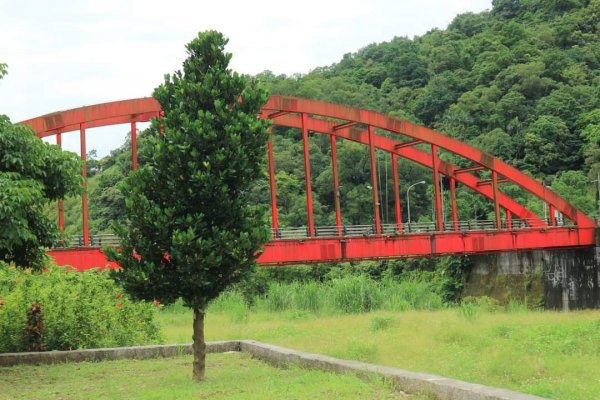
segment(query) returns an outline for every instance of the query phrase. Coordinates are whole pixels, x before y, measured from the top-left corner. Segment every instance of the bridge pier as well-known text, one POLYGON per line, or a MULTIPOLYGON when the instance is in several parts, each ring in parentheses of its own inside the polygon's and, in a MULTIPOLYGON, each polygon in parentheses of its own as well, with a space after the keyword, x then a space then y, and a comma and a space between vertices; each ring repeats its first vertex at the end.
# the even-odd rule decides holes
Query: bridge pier
POLYGON ((506 304, 512 299, 527 303, 531 306, 543 306, 548 309, 561 309, 565 311, 576 309, 600 308, 600 227, 595 231, 596 247, 590 247, 573 249, 529 251, 472 256, 473 268, 466 277, 462 296, 488 296, 496 299, 502 304, 506 304))

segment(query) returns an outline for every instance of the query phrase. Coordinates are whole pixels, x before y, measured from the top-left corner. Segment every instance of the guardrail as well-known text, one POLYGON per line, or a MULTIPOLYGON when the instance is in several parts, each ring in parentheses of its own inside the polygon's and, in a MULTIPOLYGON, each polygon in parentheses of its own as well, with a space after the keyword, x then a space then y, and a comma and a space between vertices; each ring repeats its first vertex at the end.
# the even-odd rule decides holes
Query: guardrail
MULTIPOLYGON (((315 237, 355 237, 376 235, 375 225, 345 225, 339 226, 315 226, 315 237)), ((401 224, 403 229, 399 230, 396 224, 381 224, 381 234, 387 235, 394 234, 411 234, 439 232, 436 222, 413 222, 401 224)), ((310 237, 309 227, 303 226, 301 227, 289 227, 272 230, 272 236, 273 240, 284 239, 302 239, 310 237)), ((458 231, 462 232, 481 231, 497 231, 496 222, 492 220, 470 220, 466 221, 458 221, 458 231)), ((114 246, 120 246, 120 240, 115 234, 101 234, 97 235, 90 235, 90 247, 114 246)), ((531 227, 529 220, 511 220, 510 230, 526 229, 531 227)), ((74 236, 70 242, 65 243, 65 247, 84 247, 83 236, 74 236)), ((454 231, 454 223, 450 221, 443 224, 444 231, 454 231)), ((504 219, 501 223, 501 230, 507 230, 507 223, 504 219)), ((560 223, 556 226, 572 225, 560 223)))
MULTIPOLYGON (((376 234, 376 228, 374 224, 372 225, 353 225, 331 226, 319 226, 315 227, 315 237, 337 237, 368 236, 376 234)), ((440 232, 435 222, 413 222, 411 223, 403 223, 400 230, 396 224, 381 224, 381 234, 406 234, 417 233, 440 232)), ((467 221, 458 221, 457 225, 460 232, 479 231, 497 231, 496 220, 469 220, 467 221)), ((273 239, 293 239, 306 238, 310 237, 309 228, 305 226, 302 227, 280 228, 272 230, 272 235, 273 239)), ((525 220, 515 219, 510 221, 510 230, 531 228, 531 220, 525 220)), ((443 223, 443 231, 455 231, 453 221, 443 223)), ((505 230, 509 229, 506 220, 501 220, 501 230, 505 230)), ((572 225, 570 224, 558 223, 557 226, 572 225)), ((550 221, 545 222, 550 226, 550 221)))

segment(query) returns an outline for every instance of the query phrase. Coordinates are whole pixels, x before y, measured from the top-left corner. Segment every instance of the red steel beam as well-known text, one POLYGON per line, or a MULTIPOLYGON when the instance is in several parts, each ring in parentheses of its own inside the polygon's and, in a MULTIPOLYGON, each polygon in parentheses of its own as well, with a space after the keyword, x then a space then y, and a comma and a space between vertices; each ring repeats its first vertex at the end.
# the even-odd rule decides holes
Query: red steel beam
POLYGON ((501 223, 500 206, 498 200, 498 191, 499 193, 498 184, 498 180, 497 173, 496 171, 492 171, 492 184, 493 196, 494 208, 495 216, 496 228, 500 230, 502 228, 501 223))
POLYGON ((469 173, 482 170, 486 168, 478 164, 478 166, 475 166, 464 168, 459 169, 455 171, 455 174, 465 173, 469 173))
POLYGON ((433 171, 433 179, 435 202, 435 207, 437 226, 438 231, 444 231, 443 223, 441 199, 440 186, 439 168, 438 149, 436 145, 431 145, 431 152, 433 171))
POLYGON ((131 153, 132 169, 133 171, 137 170, 138 163, 137 154, 137 133, 136 122, 135 120, 131 122, 131 153))
POLYGON ((381 229, 379 207, 379 201, 377 173, 375 146, 373 126, 368 125, 368 133, 369 151, 370 157, 371 177, 372 191, 373 207, 374 213, 373 215, 376 233, 379 234, 381 233, 381 229))
POLYGON ((278 216, 276 198, 276 189, 275 172, 274 159, 273 148, 272 133, 272 129, 270 126, 269 131, 270 137, 268 143, 268 168, 270 188, 271 214, 273 231, 276 236, 278 227, 278 216))
POLYGON ((342 229, 341 210, 340 203, 339 182, 337 162, 336 147, 336 136, 332 135, 330 136, 331 158, 332 167, 333 185, 333 189, 335 212, 335 216, 337 231, 340 236, 342 233, 342 229))
MULTIPOLYGON (((594 228, 572 227, 550 227, 545 229, 523 229, 510 231, 448 232, 437 233, 360 237, 332 238, 316 238, 301 240, 277 240, 267 243, 257 260, 259 266, 276 266, 322 263, 350 262, 368 260, 378 260, 414 257, 431 257, 449 255, 458 255, 481 254, 497 252, 551 249, 559 247, 564 248, 577 248, 595 246, 594 228)), ((58 265, 72 265, 80 269, 86 269, 94 267, 118 267, 113 263, 109 263, 100 248, 86 248, 60 249, 48 251, 58 265)))
POLYGON ((548 189, 544 189, 541 183, 502 161, 478 149, 428 128, 406 121, 395 119, 379 113, 326 102, 281 96, 271 96, 263 108, 266 111, 272 110, 296 112, 301 112, 349 121, 353 121, 383 129, 429 143, 451 152, 496 172, 539 198, 544 199, 558 210, 578 226, 595 227, 594 221, 557 194, 548 189))
POLYGON ((137 121, 148 121, 152 118, 158 117, 161 110, 160 104, 153 98, 142 98, 136 99, 118 101, 82 107, 74 109, 47 114, 39 117, 20 122, 29 126, 36 132, 37 136, 42 137, 54 135, 59 129, 62 133, 79 130, 80 124, 84 124, 88 129, 99 126, 126 123, 131 121, 131 116, 135 115, 137 121))
MULTIPOLYGON (((479 186, 489 185, 493 185, 494 184, 492 179, 488 180, 483 180, 478 183, 479 186)), ((496 184, 504 183, 508 183, 510 181, 504 178, 496 178, 496 184)))
POLYGON ((307 221, 308 219, 309 234, 311 237, 315 237, 315 231, 313 211, 312 193, 310 169, 309 148, 308 138, 307 117, 306 113, 302 113, 301 116, 302 125, 301 123, 303 148, 304 166, 305 177, 306 197, 307 221))
MULTIPOLYGON (((262 115, 284 112, 301 112, 370 125, 438 146, 470 160, 479 166, 494 170, 500 175, 515 183, 539 198, 543 199, 576 224, 580 226, 596 226, 592 220, 565 200, 530 177, 522 173, 513 167, 479 150, 448 136, 427 128, 370 111, 357 109, 337 104, 280 96, 271 96, 263 108, 262 115)), ((126 122, 132 115, 136 115, 136 121, 146 121, 154 117, 162 118, 162 112, 159 104, 153 97, 112 102, 49 114, 22 122, 31 126, 39 137, 55 134, 60 130, 64 132, 79 129, 80 123, 86 123, 87 128, 126 122)), ((461 169, 457 168, 450 173, 460 173, 461 169)), ((163 128, 161 123, 159 132, 163 133, 163 128)), ((514 213, 517 217, 521 218, 520 214, 514 213)))
POLYGON ((369 260, 393 259, 411 257, 430 257, 434 256, 478 254, 507 251, 519 251, 539 249, 565 248, 591 246, 595 244, 594 228, 553 227, 544 229, 526 229, 510 231, 460 232, 441 232, 433 234, 417 234, 385 236, 308 239, 301 242, 293 240, 281 240, 269 242, 257 261, 262 266, 270 266, 315 263, 328 263, 369 260))
MULTIPOLYGON (((482 167, 493 170, 551 205, 577 225, 582 226, 595 226, 595 222, 555 193, 545 187, 540 183, 511 166, 492 156, 455 139, 428 128, 373 112, 325 102, 272 95, 263 107, 262 115, 284 112, 300 112, 369 125, 435 145, 467 159, 482 167)), ((38 136, 42 137, 56 134, 59 130, 66 132, 79 129, 80 123, 85 123, 87 128, 120 123, 124 123, 123 119, 136 115, 136 121, 146 121, 154 117, 161 118, 161 109, 159 104, 153 97, 112 102, 49 114, 22 122, 32 127, 38 136)), ((163 133, 162 123, 159 132, 163 133)), ((457 168, 453 173, 461 170, 457 168)))
POLYGON ((334 131, 342 129, 348 128, 357 124, 359 123, 357 122, 352 121, 344 123, 336 125, 331 129, 334 131))
MULTIPOLYGON (((374 135, 376 147, 383 150, 410 160, 430 169, 433 169, 431 156, 429 153, 410 147, 398 149, 394 149, 395 140, 382 136, 374 135)), ((310 130, 312 131, 330 134, 368 146, 368 132, 352 130, 348 129, 332 132, 331 128, 333 123, 319 119, 309 118, 307 122, 310 130)), ((448 176, 455 176, 456 180, 467 187, 493 201, 493 193, 490 185, 480 186, 476 184, 482 181, 479 178, 471 174, 463 174, 455 175, 454 171, 459 168, 440 159, 439 166, 440 172, 448 176)), ((500 201, 502 205, 510 210, 519 218, 528 220, 534 226, 546 226, 543 220, 526 208, 509 197, 500 192, 500 201)), ((281 126, 301 128, 301 121, 300 117, 292 115, 287 115, 274 120, 274 123, 281 126)))
POLYGON ((393 182, 394 188, 395 210, 395 216, 396 228, 398 232, 402 232, 402 228, 401 207, 399 189, 399 183, 397 165, 397 155, 393 152, 391 156, 392 166, 393 182))
MULTIPOLYGON (((58 209, 58 226, 61 233, 65 232, 64 231, 64 203, 63 199, 59 199, 57 203, 58 209)), ((59 148, 62 148, 62 135, 60 131, 56 133, 56 143, 59 148)))
POLYGON ((451 211, 452 215, 453 227, 454 231, 458 231, 459 229, 458 220, 458 216, 456 200, 456 180, 454 177, 450 177, 450 189, 451 211))
POLYGON ((82 174, 83 180, 82 184, 83 188, 81 199, 82 203, 82 224, 83 242, 84 246, 89 246, 89 238, 88 215, 88 204, 87 181, 86 140, 85 128, 84 124, 80 124, 80 148, 82 164, 82 174))
POLYGON ((412 141, 399 143, 394 146, 395 149, 398 149, 406 147, 411 147, 420 144, 424 143, 423 142, 422 140, 416 140, 412 141))
POLYGON ((505 209, 506 228, 507 229, 512 229, 512 220, 511 213, 509 210, 505 209))

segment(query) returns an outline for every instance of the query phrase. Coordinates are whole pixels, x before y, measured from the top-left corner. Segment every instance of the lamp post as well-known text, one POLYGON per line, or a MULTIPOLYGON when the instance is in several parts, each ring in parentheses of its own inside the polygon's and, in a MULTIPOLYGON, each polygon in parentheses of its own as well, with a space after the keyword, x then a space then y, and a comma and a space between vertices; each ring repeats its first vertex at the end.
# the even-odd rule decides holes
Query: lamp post
POLYGON ((412 188, 417 185, 421 184, 425 184, 426 183, 423 179, 423 181, 420 181, 409 186, 407 190, 407 203, 409 231, 410 231, 411 222, 410 205, 410 198, 409 194, 411 189, 412 188))
POLYGON ((598 213, 598 218, 600 218, 600 171, 597 176, 598 178, 598 179, 591 181, 597 183, 598 191, 598 209, 599 215, 598 213))

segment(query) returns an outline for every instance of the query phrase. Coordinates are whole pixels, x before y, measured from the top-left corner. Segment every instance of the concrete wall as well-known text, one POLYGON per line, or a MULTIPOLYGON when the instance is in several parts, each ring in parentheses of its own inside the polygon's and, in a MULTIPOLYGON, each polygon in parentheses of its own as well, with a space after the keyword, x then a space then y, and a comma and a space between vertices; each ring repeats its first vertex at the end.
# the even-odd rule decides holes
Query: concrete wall
MULTIPOLYGON (((600 308, 600 245, 593 248, 492 254, 473 257, 473 269, 466 278, 463 296, 487 296, 497 299, 504 305, 511 299, 528 302, 531 306, 541 306, 552 309, 571 309, 600 308)), ((597 232, 597 242, 600 237, 597 232)))

